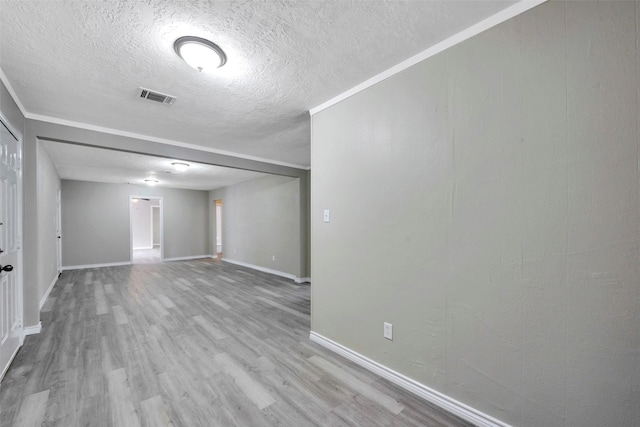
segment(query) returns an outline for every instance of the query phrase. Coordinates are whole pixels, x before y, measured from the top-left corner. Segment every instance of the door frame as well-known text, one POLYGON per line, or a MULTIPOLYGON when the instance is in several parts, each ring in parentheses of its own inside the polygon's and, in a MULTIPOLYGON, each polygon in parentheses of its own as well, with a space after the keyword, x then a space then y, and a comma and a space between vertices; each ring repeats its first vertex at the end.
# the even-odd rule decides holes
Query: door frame
POLYGON ((59 187, 57 190, 57 214, 56 235, 57 243, 56 247, 57 251, 57 268, 59 277, 62 273, 63 269, 62 268, 62 254, 61 233, 62 235, 61 226, 61 190, 59 187))
MULTIPOLYGON (((154 248, 155 246, 154 242, 155 238, 154 225, 154 209, 158 209, 159 233, 160 235, 162 228, 161 218, 160 220, 161 209, 160 206, 153 206, 152 204, 150 213, 151 215, 150 223, 151 227, 151 247, 154 248)), ((159 244, 162 248, 162 241, 160 238, 160 242, 159 244)))
POLYGON ((0 366, 0 382, 4 376, 15 356, 24 343, 25 336, 24 323, 24 298, 23 275, 23 216, 23 167, 24 163, 23 158, 23 134, 11 124, 6 116, 0 110, 0 126, 4 126, 17 141, 19 163, 17 166, 17 194, 16 198, 17 208, 16 218, 17 226, 17 236, 16 236, 18 248, 17 255, 18 265, 16 269, 17 291, 17 295, 16 308, 19 319, 18 332, 19 343, 7 366, 0 366))
MULTIPOLYGON (((159 205, 160 213, 159 211, 160 233, 160 261, 164 263, 164 236, 163 225, 164 221, 163 216, 163 196, 152 196, 134 195, 130 195, 128 204, 129 210, 130 236, 129 243, 130 253, 130 257, 129 262, 133 265, 133 224, 131 212, 132 204, 133 204, 132 199, 150 199, 159 200, 159 205)), ((153 232, 152 234, 152 248, 153 246, 153 232)), ((153 224, 150 225, 153 227, 153 224)))
POLYGON ((222 229, 222 211, 223 199, 213 199, 214 221, 213 228, 214 232, 213 245, 213 257, 216 258, 218 253, 218 239, 220 242, 220 252, 224 253, 223 252, 222 229))

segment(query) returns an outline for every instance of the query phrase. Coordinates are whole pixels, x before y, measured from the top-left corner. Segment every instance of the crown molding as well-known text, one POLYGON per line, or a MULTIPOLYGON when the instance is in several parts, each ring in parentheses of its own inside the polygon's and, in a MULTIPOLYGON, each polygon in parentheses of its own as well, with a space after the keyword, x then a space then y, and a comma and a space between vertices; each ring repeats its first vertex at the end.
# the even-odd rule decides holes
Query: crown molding
POLYGON ((43 122, 114 135, 164 144, 228 156, 236 158, 304 170, 310 170, 310 166, 278 161, 261 157, 246 155, 224 150, 216 149, 200 145, 194 144, 132 132, 80 122, 29 112, 21 102, 4 72, 0 69, 0 81, 2 81, 10 94, 13 98, 25 119, 41 121, 43 122))
POLYGON ((366 89, 403 71, 447 49, 465 41, 516 16, 517 16, 549 0, 523 0, 454 35, 392 67, 376 75, 352 88, 309 110, 311 116, 340 102, 366 89))

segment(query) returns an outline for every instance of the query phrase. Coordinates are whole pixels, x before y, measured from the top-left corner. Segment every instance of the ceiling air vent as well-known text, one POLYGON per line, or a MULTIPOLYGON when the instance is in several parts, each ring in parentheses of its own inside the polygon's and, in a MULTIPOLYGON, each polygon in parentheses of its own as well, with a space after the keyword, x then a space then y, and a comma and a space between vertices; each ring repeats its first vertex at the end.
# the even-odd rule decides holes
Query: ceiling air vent
POLYGON ((172 105, 176 99, 176 97, 158 92, 147 89, 141 87, 138 90, 138 98, 145 99, 161 103, 168 105, 172 105))

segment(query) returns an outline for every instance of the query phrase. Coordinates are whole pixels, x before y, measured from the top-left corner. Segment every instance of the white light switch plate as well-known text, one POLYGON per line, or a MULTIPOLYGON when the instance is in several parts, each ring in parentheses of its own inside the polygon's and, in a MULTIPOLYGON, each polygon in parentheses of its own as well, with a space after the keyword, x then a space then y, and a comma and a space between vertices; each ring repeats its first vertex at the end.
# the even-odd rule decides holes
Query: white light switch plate
POLYGON ((389 323, 385 322, 384 323, 384 338, 391 340, 393 339, 393 325, 389 323))
POLYGON ((323 218, 325 223, 329 223, 330 221, 330 210, 325 208, 323 218))

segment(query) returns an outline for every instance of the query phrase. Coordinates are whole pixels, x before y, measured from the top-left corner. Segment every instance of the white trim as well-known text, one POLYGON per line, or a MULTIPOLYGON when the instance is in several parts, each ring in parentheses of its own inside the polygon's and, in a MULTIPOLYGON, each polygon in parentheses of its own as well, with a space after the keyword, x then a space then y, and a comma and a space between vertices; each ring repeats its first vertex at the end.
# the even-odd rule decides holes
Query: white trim
POLYGON ((7 77, 0 66, 0 81, 2 81, 10 95, 12 96, 14 102, 15 102, 23 116, 26 118, 28 113, 18 97, 13 87, 10 83, 7 77))
POLYGON ((209 253, 208 257, 213 259, 217 259, 218 258, 217 254, 214 255, 210 254, 209 253))
POLYGON ((23 113, 26 118, 40 121, 92 131, 110 134, 124 137, 137 139, 186 148, 223 155, 231 157, 288 167, 298 169, 309 170, 311 166, 306 166, 290 163, 273 160, 260 157, 241 154, 233 152, 185 142, 151 136, 133 132, 126 131, 79 122, 38 114, 30 113, 23 113))
POLYGON ((40 302, 39 306, 39 310, 41 310, 54 286, 57 282, 59 276, 57 271, 56 274, 52 282, 41 299, 40 302))
POLYGON ((22 133, 12 125, 6 116, 0 110, 0 123, 2 123, 12 135, 16 141, 21 141, 22 139, 22 133))
POLYGON ((287 273, 280 271, 267 268, 252 264, 246 263, 239 261, 233 260, 223 257, 222 256, 222 261, 241 266, 253 269, 259 271, 287 278, 292 280, 296 280, 297 276, 293 274, 287 273))
POLYGON ((0 375, 0 381, 1 381, 11 365, 15 357, 22 346, 22 345, 24 338, 24 333, 21 337, 21 342, 19 346, 15 349, 7 364, 0 375))
POLYGON ((406 390, 454 414, 472 423, 477 426, 488 427, 510 427, 509 425, 478 410, 464 404, 452 398, 391 369, 360 354, 315 332, 310 331, 310 340, 334 352, 401 387, 406 390))
POLYGON ((311 278, 309 277, 299 278, 301 277, 296 277, 294 280, 295 282, 300 284, 303 283, 311 283, 311 278))
POLYGON ((169 258, 165 258, 164 260, 165 262, 172 261, 180 261, 198 259, 209 258, 212 256, 210 255, 198 255, 194 256, 177 257, 169 258))
POLYGON ((394 66, 380 73, 335 97, 309 110, 311 116, 346 99, 351 96, 368 88, 394 75, 451 47, 467 40, 514 17, 519 15, 547 1, 548 0, 523 0, 452 36, 421 52, 394 66))
POLYGON ((98 264, 77 265, 71 266, 62 266, 63 271, 72 270, 86 269, 97 268, 107 267, 122 266, 133 265, 129 260, 125 262, 104 263, 98 264))
POLYGON ((4 72, 0 69, 0 80, 2 81, 23 115, 27 119, 38 120, 44 122, 104 133, 165 144, 198 150, 227 156, 237 158, 305 170, 309 170, 312 167, 247 155, 224 150, 215 149, 210 147, 157 137, 105 127, 43 115, 29 112, 22 104, 4 72))
POLYGON ((154 249, 153 245, 148 247, 133 247, 133 250, 147 250, 154 249))
POLYGON ((39 334, 42 330, 42 326, 41 322, 38 322, 38 324, 34 326, 25 327, 24 330, 24 336, 39 334))

